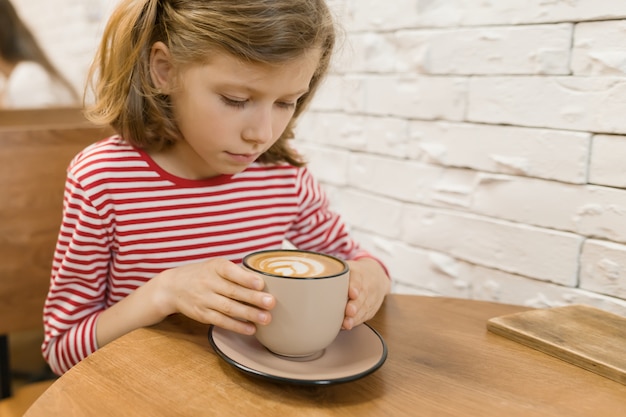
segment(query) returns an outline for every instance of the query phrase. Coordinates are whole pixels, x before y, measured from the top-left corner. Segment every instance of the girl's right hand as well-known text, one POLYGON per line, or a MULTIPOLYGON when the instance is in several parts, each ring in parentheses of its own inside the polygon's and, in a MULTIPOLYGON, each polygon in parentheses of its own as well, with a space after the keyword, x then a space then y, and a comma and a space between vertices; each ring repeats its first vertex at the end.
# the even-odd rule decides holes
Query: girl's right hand
POLYGON ((202 323, 210 324, 239 333, 251 335, 256 331, 255 324, 267 325, 271 320, 270 310, 275 306, 274 296, 262 291, 265 283, 261 277, 223 258, 215 258, 203 262, 186 265, 165 271, 152 279, 159 281, 159 287, 157 300, 163 317, 175 313, 180 313, 202 323))

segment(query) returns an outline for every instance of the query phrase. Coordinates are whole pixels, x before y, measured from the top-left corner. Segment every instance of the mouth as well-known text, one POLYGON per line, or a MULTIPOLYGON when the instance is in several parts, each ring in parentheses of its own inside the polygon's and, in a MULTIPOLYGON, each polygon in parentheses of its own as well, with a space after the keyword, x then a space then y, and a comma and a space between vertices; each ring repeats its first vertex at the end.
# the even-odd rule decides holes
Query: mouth
POLYGON ((246 164, 250 164, 254 162, 260 155, 259 153, 238 153, 226 152, 227 155, 234 161, 238 163, 246 164))

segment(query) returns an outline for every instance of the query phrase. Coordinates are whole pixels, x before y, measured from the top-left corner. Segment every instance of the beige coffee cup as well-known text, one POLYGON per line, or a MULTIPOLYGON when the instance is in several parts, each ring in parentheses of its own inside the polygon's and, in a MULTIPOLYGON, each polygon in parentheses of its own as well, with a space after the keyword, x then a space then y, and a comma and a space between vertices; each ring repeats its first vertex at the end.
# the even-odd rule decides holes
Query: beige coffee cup
POLYGON ((276 298, 276 307, 271 311, 272 319, 268 325, 258 325, 255 336, 260 343, 273 353, 286 357, 306 359, 320 356, 325 348, 333 342, 341 329, 348 297, 349 268, 346 262, 333 256, 310 251, 281 249, 260 251, 249 254, 243 260, 243 267, 259 274, 265 281, 265 290, 276 298))

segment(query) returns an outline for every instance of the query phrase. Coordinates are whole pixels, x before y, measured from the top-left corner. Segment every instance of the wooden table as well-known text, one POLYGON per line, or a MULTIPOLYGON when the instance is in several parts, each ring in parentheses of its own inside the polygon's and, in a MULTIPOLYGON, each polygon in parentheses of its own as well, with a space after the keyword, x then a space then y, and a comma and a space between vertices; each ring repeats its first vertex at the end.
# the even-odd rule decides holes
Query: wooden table
POLYGON ((154 327, 137 330, 104 347, 76 366, 55 382, 26 413, 26 417, 59 415, 68 416, 295 416, 477 416, 485 417, 538 416, 621 416, 626 416, 626 386, 486 331, 486 319, 496 316, 526 310, 524 307, 468 300, 400 295, 390 295, 377 316, 370 323, 385 339, 389 349, 386 363, 375 372, 356 381, 326 386, 304 386, 283 384, 252 377, 230 366, 213 352, 206 337, 208 328, 178 315, 154 327))

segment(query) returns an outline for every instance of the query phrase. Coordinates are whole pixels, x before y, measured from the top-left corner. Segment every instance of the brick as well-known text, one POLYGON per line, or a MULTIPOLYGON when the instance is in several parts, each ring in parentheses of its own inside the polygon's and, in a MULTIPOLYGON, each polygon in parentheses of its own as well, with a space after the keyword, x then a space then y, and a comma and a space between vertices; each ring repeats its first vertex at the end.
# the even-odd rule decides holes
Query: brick
POLYGON ((297 122, 295 129, 295 144, 302 142, 313 143, 321 145, 332 145, 348 149, 364 147, 366 142, 363 138, 363 130, 359 122, 362 117, 348 115, 344 113, 323 111, 319 110, 311 110, 301 115, 297 122))
POLYGON ((394 292, 409 293, 427 295, 444 295, 465 298, 469 298, 472 285, 468 280, 469 276, 463 273, 466 263, 455 259, 445 254, 421 249, 393 240, 382 238, 358 231, 355 235, 366 249, 377 255, 388 268, 394 284, 394 292))
POLYGON ((296 129, 298 141, 304 140, 315 143, 350 149, 355 151, 406 158, 408 145, 409 122, 403 119, 388 117, 350 115, 343 113, 321 112, 308 112, 299 121, 296 129))
POLYGON ((340 49, 338 60, 338 68, 339 72, 347 71, 351 72, 374 73, 386 73, 395 72, 398 63, 399 55, 394 42, 395 37, 393 33, 365 32, 367 33, 355 33, 351 35, 347 43, 343 45, 340 49))
POLYGON ((420 1, 416 0, 395 0, 391 2, 383 2, 379 0, 346 0, 345 26, 351 31, 375 30, 380 31, 414 26, 417 22, 419 9, 418 9, 420 1))
POLYGON ((319 181, 329 184, 338 185, 345 185, 348 181, 348 163, 350 156, 347 151, 339 149, 335 149, 308 144, 298 144, 297 149, 304 155, 309 167, 319 181))
POLYGON ((375 0, 348 0, 350 12, 348 23, 349 29, 354 31, 373 30, 390 30, 408 27, 444 27, 490 25, 514 25, 557 22, 588 21, 618 19, 626 17, 626 6, 621 2, 613 0, 578 0, 574 2, 566 0, 547 1, 543 0, 518 0, 496 1, 472 0, 445 0, 425 1, 395 0, 391 3, 386 3, 375 0))
POLYGON ((509 176, 491 176, 477 173, 476 187, 471 194, 471 203, 468 207, 472 212, 491 217, 506 219, 517 222, 577 233, 584 236, 605 238, 616 241, 626 242, 626 223, 624 217, 626 210, 626 195, 623 191, 608 187, 572 185, 549 181, 509 176))
POLYGON ((459 209, 479 215, 578 234, 582 236, 603 238, 626 243, 626 224, 623 220, 626 210, 626 192, 610 187, 569 184, 510 175, 492 174, 462 169, 444 168, 435 165, 358 153, 341 160, 346 163, 345 171, 338 171, 339 167, 327 167, 324 163, 319 163, 320 175, 329 183, 349 185, 353 189, 390 198, 396 201, 426 205, 433 207, 459 209), (335 178, 327 177, 334 172, 342 172, 335 178))
POLYGON ((415 202, 424 201, 431 192, 431 185, 442 173, 441 167, 419 163, 413 161, 401 160, 363 154, 354 154, 350 160, 348 170, 348 182, 353 188, 358 188, 400 201, 408 201, 415 202))
POLYGON ((571 66, 574 75, 626 75, 626 52, 624 48, 626 41, 626 20, 615 21, 580 23, 576 25, 571 66))
POLYGON ((365 231, 375 233, 383 237, 397 239, 401 236, 402 231, 405 227, 403 224, 403 204, 398 201, 347 188, 341 190, 333 195, 335 199, 336 207, 340 207, 340 212, 346 220, 350 226, 365 231))
POLYGON ((584 244, 581 259, 580 287, 597 293, 618 297, 624 299, 626 298, 626 245, 609 242, 594 240, 587 240, 584 244))
POLYGON ((605 187, 589 186, 585 187, 587 202, 576 207, 576 215, 575 219, 579 233, 588 236, 603 238, 619 242, 626 242, 626 224, 624 224, 624 217, 626 214, 626 194, 621 190, 605 187))
POLYGON ((592 143, 592 148, 589 173, 589 182, 595 184, 626 188, 626 172, 624 169, 624 155, 626 155, 626 137, 620 136, 594 135, 592 143))
POLYGON ((400 77, 370 76, 362 79, 365 92, 362 104, 356 106, 353 110, 373 115, 404 117, 411 119, 428 119, 461 120, 465 117, 467 90, 467 80, 463 78, 451 77, 400 77))
POLYGON ((599 133, 626 133, 626 119, 623 115, 626 104, 626 79, 617 77, 521 77, 478 77, 470 79, 469 88, 468 121, 478 122, 588 131, 599 133))
MULTIPOLYGON (((432 74, 474 75, 497 74, 569 74, 569 66, 570 48, 573 24, 556 24, 516 27, 491 27, 442 30, 421 30, 401 31, 396 34, 396 60, 399 72, 414 72, 432 74)), ((372 60, 372 68, 378 68, 377 64, 391 53, 385 53, 381 44, 372 60)))
POLYGON ((403 282, 393 282, 391 292, 397 294, 409 295, 426 296, 439 296, 436 294, 431 291, 412 286, 403 282))
POLYGON ((589 158, 590 134, 577 132, 502 126, 439 122, 433 123, 414 121, 409 125, 411 141, 408 150, 410 158, 441 164, 447 166, 468 168, 482 171, 513 174, 550 179, 574 183, 584 183, 587 179, 587 163, 589 158))
POLYGON ((626 301, 620 298, 601 294, 575 286, 566 286, 550 283, 463 261, 438 252, 430 251, 374 236, 370 234, 357 232, 355 235, 364 246, 388 265, 394 281, 393 293, 439 296, 449 296, 526 306, 536 308, 548 308, 581 303, 594 306, 626 317, 626 301))
POLYGON ((577 261, 582 238, 573 234, 491 219, 452 211, 414 206, 407 206, 404 213, 402 241, 425 249, 441 252, 468 262, 567 286, 574 286, 577 280, 577 261))
POLYGON ((336 74, 329 74, 323 81, 310 105, 309 109, 315 111, 340 111, 344 110, 345 106, 344 100, 342 99, 344 90, 346 86, 344 78, 336 74))
MULTIPOLYGON (((443 5, 447 6, 454 14, 461 14, 460 21, 462 25, 479 25, 510 24, 515 25, 550 22, 606 20, 626 17, 626 6, 623 2, 612 0, 579 0, 575 1, 563 0, 548 1, 542 0, 517 0, 495 1, 473 0, 445 0, 432 2, 434 8, 443 5)), ((441 24, 447 24, 444 17, 441 24)))
POLYGON ((394 282, 392 289, 394 293, 434 296, 450 296, 525 306, 536 308, 547 308, 575 304, 585 304, 621 315, 626 316, 626 301, 620 298, 600 294, 574 286, 564 286, 546 282, 467 262, 439 253, 418 248, 392 240, 381 238, 371 234, 357 231, 355 235, 364 246, 389 266, 394 282))
POLYGON ((626 242, 626 223, 623 219, 626 214, 626 192, 614 188, 589 185, 577 185, 508 175, 490 174, 460 169, 446 169, 432 165, 359 154, 351 157, 348 164, 348 183, 352 188, 390 198, 397 201, 451 209, 457 209, 483 216, 578 234, 582 236, 603 238, 618 242, 626 242))
MULTIPOLYGON (((395 239, 384 237, 375 232, 364 230, 357 227, 351 228, 351 233, 363 248, 369 251, 379 259, 391 270, 394 268, 393 264, 394 264, 393 260, 397 255, 395 248, 400 243, 395 239)), ((394 272, 390 271, 391 278, 394 278, 394 272)))
POLYGON ((546 308, 577 304, 585 304, 621 315, 626 317, 626 302, 621 299, 600 294, 578 288, 565 287, 550 283, 546 283, 521 276, 478 266, 468 269, 469 278, 474 284, 471 298, 480 300, 519 305, 536 308, 546 308))
POLYGON ((408 245, 394 245, 395 254, 391 269, 391 273, 395 282, 423 291, 428 294, 441 295, 463 298, 470 298, 472 285, 467 276, 462 274, 463 262, 460 262, 446 254, 412 247, 408 245))

